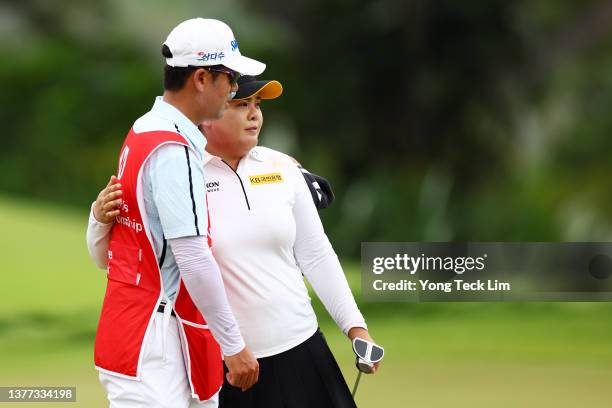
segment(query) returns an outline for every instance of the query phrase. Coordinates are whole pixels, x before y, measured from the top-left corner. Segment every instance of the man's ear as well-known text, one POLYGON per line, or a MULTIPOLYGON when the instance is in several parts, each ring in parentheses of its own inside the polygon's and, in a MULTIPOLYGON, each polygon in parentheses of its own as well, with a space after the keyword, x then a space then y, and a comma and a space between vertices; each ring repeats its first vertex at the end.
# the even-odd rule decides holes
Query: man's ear
POLYGON ((194 86, 198 91, 202 91, 208 84, 210 80, 211 76, 209 71, 203 68, 198 68, 200 69, 195 70, 191 78, 192 83, 193 82, 194 86))

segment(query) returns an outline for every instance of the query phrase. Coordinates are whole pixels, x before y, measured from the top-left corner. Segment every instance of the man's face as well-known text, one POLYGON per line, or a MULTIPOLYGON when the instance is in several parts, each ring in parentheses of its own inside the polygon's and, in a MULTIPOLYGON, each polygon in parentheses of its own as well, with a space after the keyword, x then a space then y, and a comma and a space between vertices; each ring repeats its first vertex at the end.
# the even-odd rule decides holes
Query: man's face
POLYGON ((203 68, 203 80, 201 96, 199 102, 202 109, 202 115, 205 120, 213 120, 221 117, 231 97, 231 92, 236 92, 238 88, 237 84, 232 84, 230 75, 222 72, 217 72, 216 75, 209 71, 203 68))

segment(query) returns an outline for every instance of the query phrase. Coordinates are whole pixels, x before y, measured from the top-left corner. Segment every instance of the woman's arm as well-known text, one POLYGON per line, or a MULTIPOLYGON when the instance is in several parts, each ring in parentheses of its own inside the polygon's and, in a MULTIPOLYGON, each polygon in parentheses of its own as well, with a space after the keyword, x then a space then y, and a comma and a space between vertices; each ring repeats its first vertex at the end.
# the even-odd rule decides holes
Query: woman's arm
MULTIPOLYGON (((298 181, 296 199, 293 210, 296 226, 296 238, 294 246, 294 252, 298 266, 311 284, 315 292, 339 328, 352 340, 357 337, 374 342, 370 335, 363 317, 357 306, 338 258, 325 233, 315 206, 317 202, 311 194, 310 186, 298 181)), ((378 371, 380 363, 376 362, 371 374, 378 371)))
MULTIPOLYGON (((357 306, 337 256, 330 243, 325 233, 306 183, 296 182, 297 193, 293 211, 296 224, 296 238, 294 246, 294 251, 297 263, 339 328, 347 335, 352 328, 359 328, 368 329, 364 319, 357 306)), ((300 174, 300 178, 302 177, 300 169, 296 169, 300 174)))

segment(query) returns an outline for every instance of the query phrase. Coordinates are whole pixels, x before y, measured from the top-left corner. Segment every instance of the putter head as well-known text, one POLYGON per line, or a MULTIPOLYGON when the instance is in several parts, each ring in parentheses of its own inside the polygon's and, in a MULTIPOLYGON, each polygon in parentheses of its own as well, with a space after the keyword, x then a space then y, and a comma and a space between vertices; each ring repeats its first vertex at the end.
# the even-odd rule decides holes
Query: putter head
POLYGON ((371 372, 371 369, 368 371, 361 370, 359 367, 366 364, 373 366, 373 362, 374 363, 381 361, 384 356, 384 348, 374 343, 358 337, 353 339, 352 345, 354 353, 357 357, 357 361, 356 364, 360 371, 367 372, 371 372))
POLYGON ((374 364, 363 359, 358 356, 356 357, 356 361, 355 363, 358 370, 362 372, 367 374, 371 373, 374 367, 374 364))

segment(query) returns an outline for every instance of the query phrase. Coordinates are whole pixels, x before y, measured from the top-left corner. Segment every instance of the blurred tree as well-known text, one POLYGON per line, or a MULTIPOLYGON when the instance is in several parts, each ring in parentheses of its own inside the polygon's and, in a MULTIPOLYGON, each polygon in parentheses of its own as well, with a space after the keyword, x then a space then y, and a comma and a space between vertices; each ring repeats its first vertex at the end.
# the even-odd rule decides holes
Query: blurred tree
POLYGON ((0 152, 0 190, 80 205, 87 203, 116 167, 116 156, 122 140, 131 123, 151 104, 155 89, 160 89, 160 73, 153 70, 147 60, 147 56, 133 43, 112 33, 113 12, 106 2, 89 0, 60 2, 28 1, 2 3, 15 27, 0 46, 5 57, 0 67, 0 82, 2 86, 0 119, 4 125, 3 148, 0 152))

